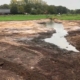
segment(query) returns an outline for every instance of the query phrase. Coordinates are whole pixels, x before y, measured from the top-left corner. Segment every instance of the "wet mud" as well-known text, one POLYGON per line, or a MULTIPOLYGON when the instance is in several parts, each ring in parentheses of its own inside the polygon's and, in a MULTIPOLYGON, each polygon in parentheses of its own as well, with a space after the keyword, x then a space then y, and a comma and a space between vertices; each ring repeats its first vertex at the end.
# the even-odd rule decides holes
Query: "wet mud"
MULTIPOLYGON (((42 32, 37 34, 21 34, 21 32, 16 34, 14 33, 7 34, 9 33, 4 31, 0 33, 0 80, 80 80, 80 52, 76 53, 78 52, 68 51, 64 49, 61 49, 55 45, 50 43, 45 42, 44 39, 44 38, 51 37, 53 32, 49 31, 45 33, 46 32, 42 32), (24 38, 22 37, 26 37, 26 39, 21 39, 19 38, 24 38), (16 38, 18 39, 15 39, 16 38)), ((80 32, 78 31, 74 32, 69 32, 69 34, 71 35, 67 36, 68 41, 70 41, 70 43, 77 47, 78 50, 80 50, 79 43, 79 38, 80 32)))
POLYGON ((73 45, 80 51, 80 30, 75 31, 69 32, 69 36, 67 36, 68 41, 73 45))

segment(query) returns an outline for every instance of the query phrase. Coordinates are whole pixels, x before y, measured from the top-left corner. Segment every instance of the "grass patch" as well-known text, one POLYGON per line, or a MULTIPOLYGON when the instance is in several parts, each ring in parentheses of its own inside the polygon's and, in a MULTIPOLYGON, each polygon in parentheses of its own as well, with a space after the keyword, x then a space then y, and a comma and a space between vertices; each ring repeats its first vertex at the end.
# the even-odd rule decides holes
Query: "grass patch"
POLYGON ((65 15, 66 14, 58 16, 53 16, 53 18, 55 18, 63 20, 80 20, 80 14, 76 14, 72 15, 72 14, 65 15))
POLYGON ((19 21, 32 20, 44 19, 52 17, 51 15, 47 17, 47 15, 1 15, 0 17, 0 21, 19 21))
POLYGON ((65 15, 59 15, 61 16, 55 15, 0 15, 0 21, 20 21, 33 20, 43 19, 50 18, 55 18, 63 20, 80 20, 80 14, 75 15, 77 14, 73 15, 71 14, 67 15, 63 14, 65 15))

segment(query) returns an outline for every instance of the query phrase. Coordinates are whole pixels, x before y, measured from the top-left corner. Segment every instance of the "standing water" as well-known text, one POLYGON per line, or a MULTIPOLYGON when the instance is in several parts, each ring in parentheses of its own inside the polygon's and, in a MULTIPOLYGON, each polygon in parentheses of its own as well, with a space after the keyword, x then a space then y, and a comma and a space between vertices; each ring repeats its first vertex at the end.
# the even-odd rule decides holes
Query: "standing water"
POLYGON ((46 38, 45 41, 51 43, 55 44, 56 45, 60 48, 65 49, 69 51, 80 52, 66 40, 65 36, 68 35, 67 31, 65 30, 64 29, 63 25, 60 23, 49 23, 51 24, 46 24, 47 27, 53 27, 56 31, 57 32, 53 34, 50 38, 46 38))

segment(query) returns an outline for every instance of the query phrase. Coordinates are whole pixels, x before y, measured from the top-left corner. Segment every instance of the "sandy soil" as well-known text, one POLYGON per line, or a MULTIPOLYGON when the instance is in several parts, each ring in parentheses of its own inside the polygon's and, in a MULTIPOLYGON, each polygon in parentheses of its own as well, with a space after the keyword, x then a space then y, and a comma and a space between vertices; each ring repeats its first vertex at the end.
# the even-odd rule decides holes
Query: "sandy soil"
MULTIPOLYGON (((0 22, 0 57, 0 80, 80 80, 80 52, 78 53, 77 53, 70 51, 63 50, 54 45, 45 42, 40 38, 43 38, 51 36, 54 31, 52 28, 46 28, 42 25, 41 25, 37 23, 41 23, 45 22, 45 19, 44 21, 40 20, 42 21, 38 20, 40 21, 29 21, 25 22, 27 21, 18 22, 20 21, 14 22, 0 22)), ((79 42, 79 37, 80 33, 79 31, 73 32, 74 31, 68 33, 71 35, 66 38, 72 43, 72 44, 76 46, 78 50, 80 50, 79 45, 77 45, 79 42)))
POLYGON ((65 29, 68 31, 73 31, 80 30, 80 20, 62 20, 54 19, 54 22, 61 23, 63 24, 65 29))

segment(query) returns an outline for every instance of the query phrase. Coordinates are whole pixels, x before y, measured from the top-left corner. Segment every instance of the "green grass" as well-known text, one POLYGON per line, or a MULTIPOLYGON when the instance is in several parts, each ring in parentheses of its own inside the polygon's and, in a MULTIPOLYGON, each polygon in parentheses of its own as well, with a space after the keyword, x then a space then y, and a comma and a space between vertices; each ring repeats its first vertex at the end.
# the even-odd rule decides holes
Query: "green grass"
POLYGON ((49 18, 55 18, 63 20, 80 20, 80 14, 74 15, 71 14, 67 15, 63 14, 65 15, 59 15, 61 16, 55 15, 0 15, 0 21, 19 21, 32 20, 44 19, 49 18))
MULTIPOLYGON (((0 15, 0 21, 21 21, 28 20, 32 20, 45 19, 47 18, 47 15, 0 15)), ((51 15, 48 17, 53 17, 51 15)))
POLYGON ((66 14, 59 16, 53 16, 53 18, 55 18, 63 20, 80 20, 80 14, 76 14, 72 15, 72 14, 65 15, 66 14))

